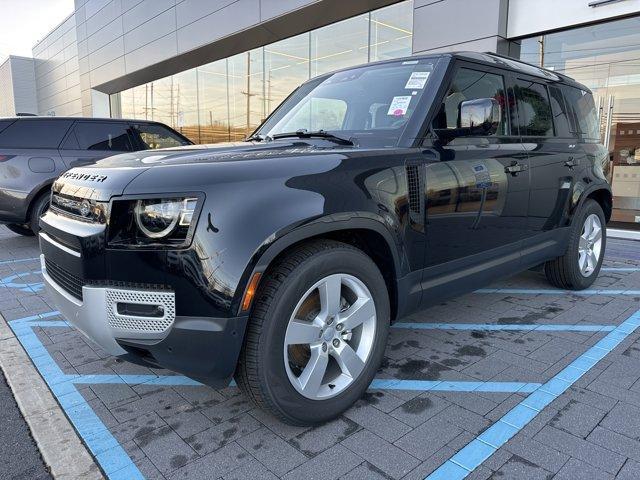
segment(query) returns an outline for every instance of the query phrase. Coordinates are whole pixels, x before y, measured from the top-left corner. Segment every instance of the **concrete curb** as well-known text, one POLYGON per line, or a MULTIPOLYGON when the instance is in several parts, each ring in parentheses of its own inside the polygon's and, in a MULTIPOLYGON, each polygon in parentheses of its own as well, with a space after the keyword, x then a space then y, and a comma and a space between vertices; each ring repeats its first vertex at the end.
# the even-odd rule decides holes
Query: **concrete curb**
POLYGON ((3 317, 0 314, 0 366, 22 414, 26 421, 33 437, 46 465, 55 479, 74 479, 79 478, 90 480, 104 479, 102 473, 50 391, 3 317))

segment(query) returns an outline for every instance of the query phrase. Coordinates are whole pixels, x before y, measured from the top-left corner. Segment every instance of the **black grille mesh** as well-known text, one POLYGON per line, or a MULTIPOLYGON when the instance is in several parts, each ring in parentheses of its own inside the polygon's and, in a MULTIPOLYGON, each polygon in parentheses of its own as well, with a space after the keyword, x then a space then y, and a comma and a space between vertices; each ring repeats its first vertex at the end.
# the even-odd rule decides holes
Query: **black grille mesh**
POLYGON ((409 200, 409 207, 412 212, 419 213, 423 210, 421 208, 422 202, 419 166, 417 165, 406 165, 407 181, 409 200))
POLYGON ((84 283, 82 279, 69 272, 55 263, 45 258, 45 264, 47 273, 54 281, 57 284, 70 294, 79 300, 83 300, 82 289, 84 283))

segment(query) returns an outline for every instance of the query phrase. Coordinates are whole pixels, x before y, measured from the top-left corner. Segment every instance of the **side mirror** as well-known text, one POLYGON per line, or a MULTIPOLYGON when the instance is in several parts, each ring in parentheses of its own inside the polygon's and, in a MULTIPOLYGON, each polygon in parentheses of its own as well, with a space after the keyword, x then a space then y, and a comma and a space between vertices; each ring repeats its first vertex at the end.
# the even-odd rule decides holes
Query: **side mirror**
POLYGON ((459 136, 487 135, 491 135, 496 133, 500 124, 502 114, 500 105, 495 99, 489 98, 484 98, 461 102, 459 107, 458 122, 459 136))

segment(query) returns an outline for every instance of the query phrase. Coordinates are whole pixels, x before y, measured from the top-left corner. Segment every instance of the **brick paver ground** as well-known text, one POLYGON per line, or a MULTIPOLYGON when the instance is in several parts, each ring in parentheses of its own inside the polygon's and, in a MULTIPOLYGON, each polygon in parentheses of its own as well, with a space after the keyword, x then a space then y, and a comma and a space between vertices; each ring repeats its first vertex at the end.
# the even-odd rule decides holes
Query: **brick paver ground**
MULTIPOLYGON (((288 427, 250 405, 235 387, 219 390, 198 386, 119 385, 85 385, 80 392, 147 478, 300 479, 423 479, 528 395, 513 393, 433 392, 386 390, 371 391, 339 419, 317 428, 288 427)), ((534 479, 541 478, 640 479, 640 335, 633 333, 467 478, 534 479)), ((543 384, 604 336, 601 332, 432 330, 392 329, 380 378, 423 380, 538 382, 543 384)), ((579 296, 560 293, 556 295, 502 294, 469 294, 410 317, 406 322, 525 324, 583 324, 618 325, 640 308, 640 299, 632 296, 579 296)), ((38 336, 65 374, 148 374, 171 375, 171 372, 133 365, 110 357, 70 328, 36 328, 38 336)), ((0 312, 8 321, 55 309, 45 293, 0 287, 0 312)), ((35 239, 18 237, 0 228, 0 261, 35 257, 39 253, 35 239)), ((610 240, 605 261, 607 267, 640 267, 640 243, 610 240)), ((640 271, 603 271, 593 288, 640 290, 640 271)), ((540 273, 527 272, 493 286, 544 289, 551 288, 540 273)), ((0 264, 0 278, 39 269, 38 261, 0 264)), ((41 282, 37 273, 20 281, 41 282)))

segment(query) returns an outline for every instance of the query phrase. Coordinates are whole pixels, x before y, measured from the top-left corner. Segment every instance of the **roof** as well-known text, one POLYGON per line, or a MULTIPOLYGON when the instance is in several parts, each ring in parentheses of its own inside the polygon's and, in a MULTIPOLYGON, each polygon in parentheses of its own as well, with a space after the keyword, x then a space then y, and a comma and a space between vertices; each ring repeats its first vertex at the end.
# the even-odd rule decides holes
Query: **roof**
POLYGON ((46 120, 49 121, 85 121, 108 122, 146 123, 161 123, 156 121, 141 119, 135 119, 100 117, 89 117, 67 116, 53 116, 25 115, 27 116, 0 117, 0 120, 9 120, 32 121, 46 120))

